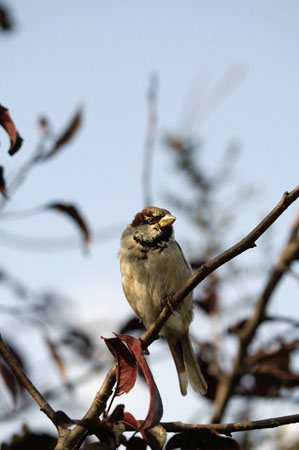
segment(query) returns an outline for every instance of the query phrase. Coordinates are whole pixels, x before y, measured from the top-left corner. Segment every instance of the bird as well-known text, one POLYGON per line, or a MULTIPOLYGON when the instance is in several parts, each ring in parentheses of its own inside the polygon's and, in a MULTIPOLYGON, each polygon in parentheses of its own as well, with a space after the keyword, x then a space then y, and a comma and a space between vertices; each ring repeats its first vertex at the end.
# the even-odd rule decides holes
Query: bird
MULTIPOLYGON (((122 235, 118 256, 120 263, 123 291, 128 302, 135 313, 147 329, 156 321, 164 306, 163 299, 170 299, 183 285, 191 275, 191 271, 181 248, 174 237, 173 223, 176 219, 168 210, 149 206, 136 214, 131 224, 127 226, 122 235)), ((178 374, 180 389, 183 396, 187 394, 188 383, 196 393, 203 394, 207 393, 207 384, 202 373, 192 347, 189 331, 189 327, 193 317, 193 307, 192 294, 189 294, 181 303, 178 310, 174 311, 162 328, 160 333, 165 339, 170 349, 178 374)))

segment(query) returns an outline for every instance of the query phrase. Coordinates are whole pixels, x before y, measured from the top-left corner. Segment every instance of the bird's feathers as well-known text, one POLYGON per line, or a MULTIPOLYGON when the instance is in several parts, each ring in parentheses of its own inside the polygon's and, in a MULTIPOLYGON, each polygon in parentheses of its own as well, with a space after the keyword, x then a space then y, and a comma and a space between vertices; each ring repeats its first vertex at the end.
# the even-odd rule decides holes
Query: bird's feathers
MULTIPOLYGON (((154 207, 147 207, 135 216, 134 220, 124 231, 121 240, 121 245, 118 255, 120 262, 124 293, 131 307, 144 324, 147 329, 154 323, 163 308, 162 301, 165 297, 175 294, 190 277, 191 272, 179 244, 175 241, 172 224, 176 218, 166 210, 154 207)), ((182 394, 186 396, 188 380, 195 392, 206 393, 206 384, 195 357, 191 344, 188 330, 193 317, 193 307, 192 296, 190 293, 180 305, 179 310, 172 314, 163 327, 160 333, 164 336, 168 343, 177 369, 182 394)))

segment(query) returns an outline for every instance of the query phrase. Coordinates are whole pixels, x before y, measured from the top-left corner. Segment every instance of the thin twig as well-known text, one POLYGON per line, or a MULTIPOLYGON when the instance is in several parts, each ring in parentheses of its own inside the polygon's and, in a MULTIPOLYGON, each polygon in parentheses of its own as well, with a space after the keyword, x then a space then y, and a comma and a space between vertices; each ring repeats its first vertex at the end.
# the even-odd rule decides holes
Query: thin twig
POLYGON ((213 430, 219 433, 224 434, 229 434, 235 432, 254 430, 262 429, 273 428, 280 426, 299 422, 299 414, 295 414, 293 415, 283 416, 266 419, 262 420, 252 421, 246 421, 237 423, 215 424, 204 425, 192 424, 185 424, 181 422, 161 422, 161 424, 167 432, 178 432, 198 430, 213 430))

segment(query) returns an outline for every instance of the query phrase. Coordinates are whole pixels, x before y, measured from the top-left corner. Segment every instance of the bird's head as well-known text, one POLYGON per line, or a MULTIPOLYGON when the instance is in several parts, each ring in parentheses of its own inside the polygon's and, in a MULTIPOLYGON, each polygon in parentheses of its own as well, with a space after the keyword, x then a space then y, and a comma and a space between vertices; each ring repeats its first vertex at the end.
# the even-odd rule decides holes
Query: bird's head
POLYGON ((155 207, 145 207, 141 212, 137 213, 134 219, 131 224, 131 228, 137 241, 148 242, 164 241, 168 241, 173 235, 173 229, 172 225, 176 219, 168 210, 163 209, 155 207))

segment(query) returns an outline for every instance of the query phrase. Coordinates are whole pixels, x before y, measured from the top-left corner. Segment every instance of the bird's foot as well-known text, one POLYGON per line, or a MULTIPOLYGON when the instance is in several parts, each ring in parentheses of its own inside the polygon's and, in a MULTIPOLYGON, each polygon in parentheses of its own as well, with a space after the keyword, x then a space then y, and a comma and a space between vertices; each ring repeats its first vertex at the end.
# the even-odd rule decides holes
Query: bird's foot
POLYGON ((178 307, 175 307, 173 304, 173 296, 174 295, 170 294, 162 300, 162 304, 165 308, 166 305, 171 310, 172 314, 175 314, 176 311, 178 311, 178 307))

